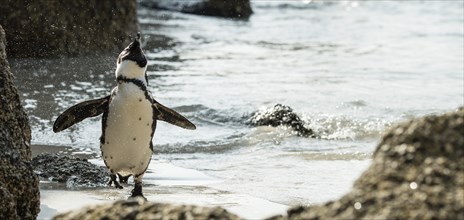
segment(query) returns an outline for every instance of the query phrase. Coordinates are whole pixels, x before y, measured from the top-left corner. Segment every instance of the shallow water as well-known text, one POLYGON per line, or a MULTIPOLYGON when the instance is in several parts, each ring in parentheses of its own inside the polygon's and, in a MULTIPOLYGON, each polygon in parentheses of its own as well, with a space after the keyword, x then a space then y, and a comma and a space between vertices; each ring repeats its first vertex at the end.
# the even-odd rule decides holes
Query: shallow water
MULTIPOLYGON (((185 130, 160 122, 155 134, 155 160, 165 160, 176 165, 198 170, 223 181, 215 186, 220 189, 249 195, 288 205, 319 203, 339 197, 349 190, 353 182, 369 164, 369 159, 383 131, 394 124, 413 117, 452 110, 464 104, 463 23, 464 3, 459 1, 338 1, 334 2, 312 1, 252 1, 255 12, 249 20, 234 20, 183 14, 175 12, 139 9, 139 20, 145 40, 144 48, 149 59, 148 75, 151 92, 158 101, 181 112, 197 125, 197 131, 185 130), (270 106, 277 103, 291 106, 321 138, 315 139, 298 137, 284 128, 250 127, 244 124, 244 117, 263 106, 270 106)), ((54 119, 69 106, 84 100, 105 96, 115 84, 114 73, 117 53, 73 58, 45 60, 33 59, 10 60, 23 102, 30 117, 34 145, 67 146, 89 152, 99 153, 100 118, 87 120, 59 134, 54 134, 51 130, 54 119)))

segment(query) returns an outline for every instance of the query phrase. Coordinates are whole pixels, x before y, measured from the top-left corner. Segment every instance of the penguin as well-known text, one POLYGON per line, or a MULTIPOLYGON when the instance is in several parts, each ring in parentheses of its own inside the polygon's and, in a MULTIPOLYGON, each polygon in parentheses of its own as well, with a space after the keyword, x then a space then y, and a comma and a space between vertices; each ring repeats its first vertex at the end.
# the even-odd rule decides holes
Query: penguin
POLYGON ((109 187, 113 183, 116 188, 123 188, 117 179, 118 175, 121 182, 127 182, 128 176, 133 176, 135 182, 131 197, 142 196, 142 178, 150 163, 153 152, 153 138, 158 119, 186 129, 195 130, 196 126, 182 115, 155 100, 147 88, 148 84, 146 71, 147 67, 147 60, 141 47, 140 40, 140 32, 135 39, 120 53, 117 59, 117 67, 115 72, 117 84, 108 96, 101 98, 82 102, 70 107, 57 117, 53 126, 53 131, 57 133, 87 118, 102 115, 102 133, 100 139, 101 154, 105 164, 110 172, 110 178, 109 187))

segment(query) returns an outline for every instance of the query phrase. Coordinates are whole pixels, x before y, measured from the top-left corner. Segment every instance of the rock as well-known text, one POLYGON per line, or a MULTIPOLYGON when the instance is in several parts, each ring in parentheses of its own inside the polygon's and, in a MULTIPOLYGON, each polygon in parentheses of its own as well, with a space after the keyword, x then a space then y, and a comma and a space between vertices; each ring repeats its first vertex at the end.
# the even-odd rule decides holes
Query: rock
POLYGON ((28 118, 21 105, 18 93, 13 84, 14 79, 7 60, 5 49, 5 32, 0 24, 0 109, 0 202, 0 219, 35 219, 40 211, 39 188, 39 180, 33 171, 31 164, 31 151, 30 146, 31 134, 31 130, 28 123, 28 118))
POLYGON ((428 116, 412 120, 394 127, 384 135, 383 139, 375 151, 372 164, 355 183, 352 191, 337 201, 327 203, 321 206, 307 207, 298 207, 288 210, 288 216, 276 216, 271 219, 464 219, 464 149, 464 107, 457 111, 438 116, 428 116))
POLYGON ((25 0, 23 1, 7 1, 0 3, 0 23, 5 28, 7 41, 8 41, 7 50, 9 57, 50 57, 64 55, 93 54, 96 52, 117 52, 126 45, 124 40, 129 40, 129 35, 133 35, 137 32, 136 0, 119 1, 81 0, 57 1, 39 1, 25 0))
POLYGON ((274 127, 281 126, 287 126, 292 128, 299 136, 310 137, 315 137, 314 133, 311 129, 304 127, 305 124, 296 113, 294 113, 292 108, 281 104, 277 104, 272 107, 268 108, 262 108, 252 114, 250 118, 246 123, 253 126, 270 126, 274 127))
POLYGON ((65 220, 69 219, 80 220, 107 219, 123 219, 127 220, 138 219, 144 220, 145 219, 155 220, 168 219, 183 219, 188 220, 199 219, 203 220, 212 219, 235 220, 241 219, 239 217, 219 207, 202 207, 190 205, 174 205, 157 203, 145 202, 141 197, 137 197, 130 200, 123 200, 112 203, 113 204, 100 205, 84 208, 79 210, 57 215, 52 219, 57 220, 65 220))
POLYGON ((139 5, 146 7, 158 9, 177 11, 185 13, 195 14, 200 15, 205 15, 230 18, 241 18, 246 19, 250 17, 253 12, 251 8, 249 0, 191 0, 187 1, 177 0, 141 0, 139 5))
POLYGON ((109 180, 109 175, 106 168, 98 166, 89 162, 85 159, 82 159, 72 156, 56 154, 50 154, 45 153, 38 155, 32 159, 32 163, 34 170, 41 178, 62 183, 66 183, 67 188, 82 187, 89 187, 106 186, 109 180))

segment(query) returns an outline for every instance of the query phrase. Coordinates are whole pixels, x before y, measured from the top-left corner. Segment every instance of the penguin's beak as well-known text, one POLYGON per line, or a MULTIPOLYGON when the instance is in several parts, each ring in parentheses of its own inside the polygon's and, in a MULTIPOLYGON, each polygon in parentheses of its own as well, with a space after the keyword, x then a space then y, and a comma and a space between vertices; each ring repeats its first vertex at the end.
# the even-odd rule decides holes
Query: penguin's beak
POLYGON ((140 33, 137 33, 137 34, 133 41, 122 51, 118 57, 117 63, 119 64, 120 63, 124 60, 131 60, 135 62, 141 67, 145 67, 147 63, 147 61, 144 55, 142 48, 141 49, 140 38, 141 38, 140 33))
POLYGON ((137 35, 134 39, 132 43, 128 46, 128 51, 132 52, 141 51, 140 38, 140 33, 137 33, 137 35))

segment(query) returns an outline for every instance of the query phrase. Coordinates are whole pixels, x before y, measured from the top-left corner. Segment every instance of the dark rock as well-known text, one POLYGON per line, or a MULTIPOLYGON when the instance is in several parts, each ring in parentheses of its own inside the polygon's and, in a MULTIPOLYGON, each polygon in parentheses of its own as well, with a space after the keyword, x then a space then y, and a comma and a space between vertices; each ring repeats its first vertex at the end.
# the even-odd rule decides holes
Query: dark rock
POLYGON ((130 200, 122 201, 118 201, 111 204, 93 206, 79 210, 57 215, 52 219, 57 220, 63 220, 72 219, 76 220, 99 219, 123 219, 127 220, 140 219, 160 220, 163 219, 197 219, 201 220, 216 219, 231 220, 240 219, 239 217, 219 207, 202 207, 190 205, 173 205, 156 203, 146 202, 140 197, 137 197, 130 200))
POLYGON ((283 217, 277 216, 272 219, 464 219, 464 149, 464 107, 457 111, 438 116, 428 116, 410 121, 394 127, 384 135, 383 139, 375 151, 372 164, 355 183, 352 191, 337 201, 327 203, 321 206, 292 208, 288 212, 288 216, 283 217))
POLYGON ((284 126, 291 127, 299 136, 310 137, 315 137, 314 132, 310 129, 305 127, 305 124, 296 113, 294 113, 292 108, 281 104, 277 104, 272 107, 268 108, 263 108, 253 113, 250 118, 246 123, 253 126, 273 126, 271 127, 284 126))
POLYGON ((106 168, 98 166, 89 162, 85 159, 81 159, 73 156, 56 154, 49 154, 45 153, 37 156, 32 159, 32 163, 34 170, 41 178, 62 183, 66 183, 66 187, 89 187, 106 186, 109 179, 109 175, 106 168))
POLYGON ((0 219, 35 219, 39 212, 40 203, 39 198, 39 180, 33 171, 31 164, 31 150, 30 148, 31 132, 27 116, 21 105, 18 93, 13 84, 13 78, 6 55, 5 48, 5 32, 0 24, 0 126, 0 219))
POLYGON ((232 18, 241 18, 245 19, 250 17, 253 12, 251 8, 249 0, 191 0, 187 1, 177 0, 141 0, 140 5, 151 8, 159 9, 176 11, 193 14, 223 17, 232 18))
POLYGON ((6 37, 8 42, 7 51, 10 57, 46 57, 64 55, 93 54, 96 52, 108 52, 112 51, 116 52, 123 48, 129 35, 133 35, 137 32, 136 0, 118 1, 84 0, 54 1, 42 1, 24 0, 22 1, 3 1, 0 5, 0 24, 6 29, 6 37))

